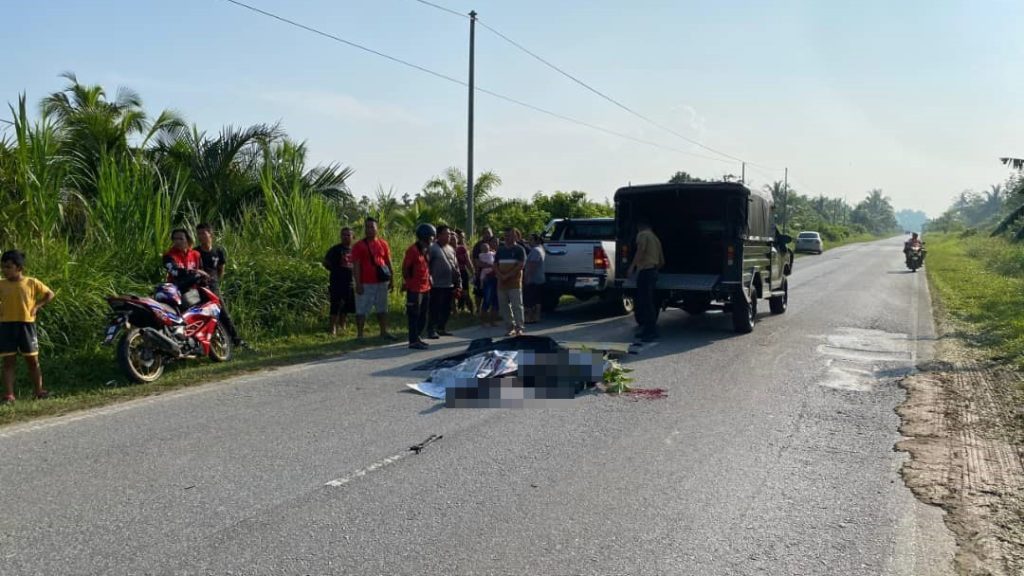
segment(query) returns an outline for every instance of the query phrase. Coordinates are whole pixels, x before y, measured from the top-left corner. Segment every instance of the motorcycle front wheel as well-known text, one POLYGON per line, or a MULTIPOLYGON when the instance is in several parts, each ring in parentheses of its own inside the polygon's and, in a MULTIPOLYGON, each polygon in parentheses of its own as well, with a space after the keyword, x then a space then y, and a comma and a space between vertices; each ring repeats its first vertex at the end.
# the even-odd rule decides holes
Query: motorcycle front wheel
POLYGON ((131 328, 120 340, 117 351, 117 360, 122 370, 131 381, 137 383, 147 383, 152 382, 160 378, 164 370, 163 356, 145 343, 140 328, 131 328))

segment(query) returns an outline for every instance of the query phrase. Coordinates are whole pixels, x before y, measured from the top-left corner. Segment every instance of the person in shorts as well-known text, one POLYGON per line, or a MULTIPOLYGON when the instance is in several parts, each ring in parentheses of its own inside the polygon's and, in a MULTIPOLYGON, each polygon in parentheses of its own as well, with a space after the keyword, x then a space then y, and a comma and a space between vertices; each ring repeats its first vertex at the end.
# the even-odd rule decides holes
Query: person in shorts
POLYGON ((388 296, 393 286, 393 269, 390 248, 387 242, 378 236, 378 222, 373 218, 366 218, 364 226, 365 237, 354 245, 351 254, 356 297, 356 314, 357 338, 363 339, 366 316, 372 311, 376 313, 380 328, 380 336, 390 340, 397 340, 396 336, 388 332, 388 296))
POLYGON ((330 273, 328 291, 330 321, 329 332, 330 336, 336 336, 339 328, 344 332, 347 324, 347 315, 356 312, 353 276, 352 248, 353 232, 351 228, 346 226, 340 229, 340 243, 333 246, 329 249, 324 258, 323 265, 330 273))
POLYGON ((38 341, 35 321, 39 311, 54 299, 54 293, 39 280, 24 275, 25 255, 16 249, 0 254, 0 266, 3 278, 0 282, 0 356, 2 360, 5 391, 0 404, 9 404, 15 401, 14 391, 16 360, 19 354, 24 357, 30 378, 34 387, 34 398, 39 399, 50 397, 44 388, 38 357, 38 341))

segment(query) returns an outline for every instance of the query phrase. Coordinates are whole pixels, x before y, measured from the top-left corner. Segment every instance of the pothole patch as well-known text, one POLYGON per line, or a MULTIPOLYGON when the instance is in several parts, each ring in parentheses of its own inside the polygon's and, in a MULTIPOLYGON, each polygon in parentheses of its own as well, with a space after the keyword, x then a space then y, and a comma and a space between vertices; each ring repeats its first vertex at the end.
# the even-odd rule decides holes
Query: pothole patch
POLYGON ((825 336, 825 342, 817 346, 817 352, 825 358, 827 368, 825 378, 818 384, 835 389, 869 393, 882 383, 895 381, 912 373, 916 359, 913 342, 907 334, 855 328, 840 328, 833 334, 825 336))

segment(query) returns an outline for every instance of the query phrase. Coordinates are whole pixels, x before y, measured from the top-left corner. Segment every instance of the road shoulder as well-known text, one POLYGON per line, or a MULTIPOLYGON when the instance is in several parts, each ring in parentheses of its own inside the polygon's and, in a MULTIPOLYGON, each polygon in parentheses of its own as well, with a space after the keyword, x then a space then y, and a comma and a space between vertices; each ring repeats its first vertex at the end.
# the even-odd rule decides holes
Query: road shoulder
POLYGON ((900 431, 905 438, 895 447, 911 455, 900 471, 903 479, 919 500, 945 509, 945 524, 955 534, 958 546, 955 562, 961 574, 1024 575, 1024 437, 1024 375, 985 359, 946 329, 935 349, 935 360, 920 367, 920 371, 900 382, 907 392, 907 400, 896 409, 902 420, 900 431))

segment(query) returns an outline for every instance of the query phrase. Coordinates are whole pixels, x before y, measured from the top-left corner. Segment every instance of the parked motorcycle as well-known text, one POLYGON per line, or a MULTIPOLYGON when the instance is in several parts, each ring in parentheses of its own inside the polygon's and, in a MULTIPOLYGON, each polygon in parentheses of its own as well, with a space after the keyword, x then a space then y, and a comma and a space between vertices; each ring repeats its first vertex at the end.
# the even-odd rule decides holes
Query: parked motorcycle
POLYGON ((219 323, 221 307, 220 299, 197 279, 193 286, 182 292, 173 284, 167 283, 156 286, 153 298, 128 295, 107 297, 107 301, 112 311, 103 344, 110 345, 121 333, 116 352, 117 360, 122 370, 130 380, 139 383, 153 382, 161 376, 167 364, 180 360, 207 357, 216 362, 229 361, 232 355, 232 343, 225 328, 219 323))
POLYGON ((914 272, 923 265, 925 252, 922 246, 914 246, 909 247, 907 257, 907 267, 914 272))

